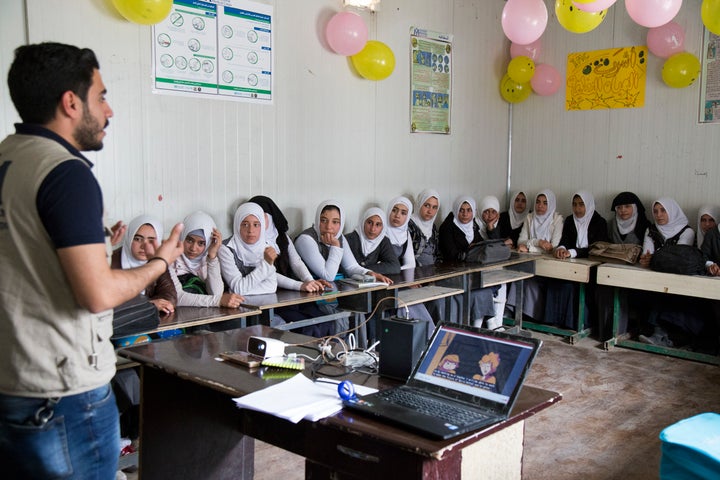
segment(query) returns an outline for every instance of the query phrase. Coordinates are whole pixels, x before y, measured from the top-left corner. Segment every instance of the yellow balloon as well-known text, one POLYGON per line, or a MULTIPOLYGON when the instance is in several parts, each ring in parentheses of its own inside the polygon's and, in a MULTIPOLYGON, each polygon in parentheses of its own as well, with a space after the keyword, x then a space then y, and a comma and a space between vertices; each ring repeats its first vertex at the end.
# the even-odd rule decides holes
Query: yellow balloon
POLYGON ((169 14, 173 4, 173 0, 113 0, 113 4, 122 16, 128 20, 135 23, 147 25, 157 24, 166 18, 169 14))
POLYGON ((703 0, 701 7, 701 17, 704 25, 709 31, 716 35, 720 35, 720 0, 703 0))
POLYGON ((608 10, 602 10, 598 12, 586 12, 579 9, 573 5, 573 0, 555 0, 555 10, 556 16, 560 24, 567 30, 573 33, 586 33, 593 30, 602 23, 608 10))
POLYGON ((517 56, 510 61, 507 72, 510 78, 519 83, 527 83, 533 78, 535 71, 535 64, 533 60, 526 56, 517 56))
POLYGON ((361 51, 350 57, 353 65, 359 74, 363 77, 370 80, 382 80, 390 76, 394 69, 395 65, 395 58, 393 52, 387 45, 382 42, 374 40, 369 40, 361 51))
POLYGON ((662 69, 662 77, 664 82, 669 86, 675 88, 683 88, 692 85, 699 76, 701 69, 700 61, 693 54, 686 52, 682 52, 671 56, 665 62, 662 69))
POLYGON ((500 83, 500 92, 503 99, 510 103, 520 103, 528 98, 532 89, 530 83, 523 83, 513 80, 507 73, 502 79, 500 83))

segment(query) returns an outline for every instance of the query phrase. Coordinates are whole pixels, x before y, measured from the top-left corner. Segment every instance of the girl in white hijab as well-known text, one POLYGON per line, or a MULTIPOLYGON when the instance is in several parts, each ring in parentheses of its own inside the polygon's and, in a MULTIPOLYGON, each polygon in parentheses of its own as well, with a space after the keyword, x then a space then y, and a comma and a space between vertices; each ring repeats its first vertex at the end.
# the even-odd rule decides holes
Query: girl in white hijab
MULTIPOLYGON (((164 232, 161 222, 157 219, 149 215, 140 215, 129 222, 127 231, 120 248, 115 251, 112 256, 112 268, 123 269, 130 269, 144 265, 154 255, 155 245, 159 245, 162 241, 164 232)), ((153 283, 146 288, 143 292, 157 308, 159 312, 168 314, 173 312, 177 303, 177 293, 169 270, 164 273, 153 283)))
POLYGON ((418 196, 414 211, 408 224, 408 232, 411 238, 415 255, 416 265, 432 265, 441 261, 441 257, 438 245, 438 230, 435 224, 435 220, 439 211, 440 198, 437 191, 430 189, 424 189, 418 196))
POLYGON ((689 226, 688 219, 676 201, 669 197, 662 197, 652 203, 652 210, 654 221, 647 230, 645 236, 643 244, 643 253, 640 257, 640 263, 642 266, 649 267, 652 256, 656 250, 666 244, 693 245, 695 240, 695 233, 689 226))
POLYGON ((258 204, 248 202, 239 206, 234 216, 233 227, 233 235, 224 242, 217 254, 220 259, 222 276, 231 292, 242 295, 274 293, 277 289, 277 277, 274 262, 278 255, 274 248, 268 245, 265 239, 265 217, 264 212, 258 204))
POLYGON ((557 259, 581 257, 588 257, 589 247, 592 243, 600 241, 608 242, 608 234, 607 223, 603 217, 595 211, 595 201, 593 195, 586 191, 577 191, 572 198, 572 216, 565 219, 560 245, 556 248, 554 254, 557 259))
POLYGON ((360 221, 355 230, 345 237, 356 259, 360 265, 382 274, 396 274, 400 272, 400 262, 388 238, 385 234, 387 221, 383 210, 377 207, 369 207, 360 217, 360 221))
POLYGON ((481 200, 479 208, 479 216, 478 221, 480 229, 480 235, 484 240, 497 239, 503 238, 498 227, 499 223, 499 200, 494 196, 486 196, 481 200))
POLYGON ((512 247, 517 247, 519 236, 521 232, 524 221, 528 214, 529 210, 529 206, 528 197, 523 190, 514 193, 510 200, 510 205, 508 210, 501 213, 499 220, 498 227, 500 231, 501 237, 510 240, 505 243, 512 247))
POLYGON ((185 227, 182 233, 184 251, 172 266, 172 275, 178 297, 178 306, 215 307, 219 306, 233 308, 239 307, 243 300, 241 296, 234 293, 224 293, 224 285, 220 269, 220 263, 217 257, 222 241, 222 237, 213 220, 206 212, 198 211, 187 216, 183 222, 185 227), (202 282, 197 291, 190 288, 185 292, 183 285, 196 279, 202 282), (205 295, 200 291, 205 290, 205 295))
POLYGON ((341 267, 345 275, 366 274, 374 276, 377 281, 392 283, 387 277, 360 266, 357 262, 343 234, 343 230, 345 222, 343 209, 339 202, 332 200, 326 200, 317 207, 314 225, 304 231, 295 239, 295 247, 312 274, 316 277, 330 282, 334 281, 341 267))
POLYGON ((563 223, 563 216, 556 212, 556 198, 553 192, 547 188, 538 193, 535 199, 535 204, 534 211, 526 216, 518 241, 518 251, 522 252, 539 253, 551 253, 554 248, 558 246, 562 235, 563 223))
POLYGON ((402 196, 397 196, 389 202, 387 211, 388 223, 386 230, 386 235, 390 240, 392 246, 401 264, 401 269, 415 268, 416 264, 413 246, 408 233, 408 226, 413 210, 412 202, 406 197, 402 196))
POLYGON ((715 205, 702 205, 698 212, 698 219, 696 237, 696 243, 699 249, 702 246, 706 233, 718 226, 718 222, 720 219, 720 207, 715 205))

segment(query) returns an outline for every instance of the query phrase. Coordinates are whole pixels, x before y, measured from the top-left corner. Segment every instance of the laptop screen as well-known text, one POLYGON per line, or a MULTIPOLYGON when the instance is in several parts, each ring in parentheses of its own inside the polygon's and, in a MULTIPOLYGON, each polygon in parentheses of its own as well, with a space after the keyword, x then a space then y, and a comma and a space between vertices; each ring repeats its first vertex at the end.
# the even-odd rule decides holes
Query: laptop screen
POLYGON ((441 325, 438 329, 415 370, 410 383, 422 382, 426 388, 429 385, 437 387, 436 391, 445 395, 455 392, 454 397, 478 404, 499 406, 504 410, 517 392, 536 353, 540 342, 534 339, 492 332, 481 332, 462 326, 441 325))

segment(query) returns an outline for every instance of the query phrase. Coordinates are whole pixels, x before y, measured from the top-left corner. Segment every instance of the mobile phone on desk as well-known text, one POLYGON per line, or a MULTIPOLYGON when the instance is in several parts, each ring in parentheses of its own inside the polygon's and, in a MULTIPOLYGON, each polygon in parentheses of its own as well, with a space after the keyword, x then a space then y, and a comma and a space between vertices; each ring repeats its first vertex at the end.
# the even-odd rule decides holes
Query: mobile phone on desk
POLYGON ((260 366, 262 359, 247 352, 243 351, 230 351, 218 354, 220 358, 226 361, 244 366, 250 368, 256 368, 260 366))

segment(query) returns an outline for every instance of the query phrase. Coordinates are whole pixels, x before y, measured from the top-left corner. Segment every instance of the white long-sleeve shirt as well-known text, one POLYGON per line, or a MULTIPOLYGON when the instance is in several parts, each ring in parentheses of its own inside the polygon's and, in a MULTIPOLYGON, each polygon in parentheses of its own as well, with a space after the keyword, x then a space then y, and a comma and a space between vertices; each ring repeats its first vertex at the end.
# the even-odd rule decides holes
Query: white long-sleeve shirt
POLYGON ((346 275, 363 274, 371 271, 362 267, 357 262, 344 236, 340 237, 342 247, 329 246, 329 258, 325 259, 320 252, 318 242, 308 234, 304 233, 297 237, 295 244, 297 251, 304 262, 315 277, 333 282, 341 266, 346 275))
MULTIPOLYGON (((541 253, 545 251, 539 246, 539 238, 530 238, 531 227, 534 215, 532 212, 525 218, 518 242, 518 245, 525 244, 531 253, 541 253)), ((551 226, 551 237, 549 241, 555 249, 558 246, 562 236, 563 224, 564 219, 562 215, 554 211, 551 226)))
POLYGON ((176 264, 170 269, 170 273, 177 292, 177 306, 208 307, 214 307, 219 306, 224 289, 223 279, 221 275, 220 262, 217 257, 214 259, 206 259, 207 269, 207 278, 203 279, 206 285, 209 294, 206 295, 187 292, 183 290, 177 275, 176 264))
POLYGON ((227 245, 222 245, 218 252, 218 257, 220 262, 222 277, 228 285, 230 290, 234 293, 242 295, 261 294, 275 293, 278 285, 276 270, 274 266, 268 263, 263 259, 248 275, 243 275, 236 264, 234 252, 227 245))

